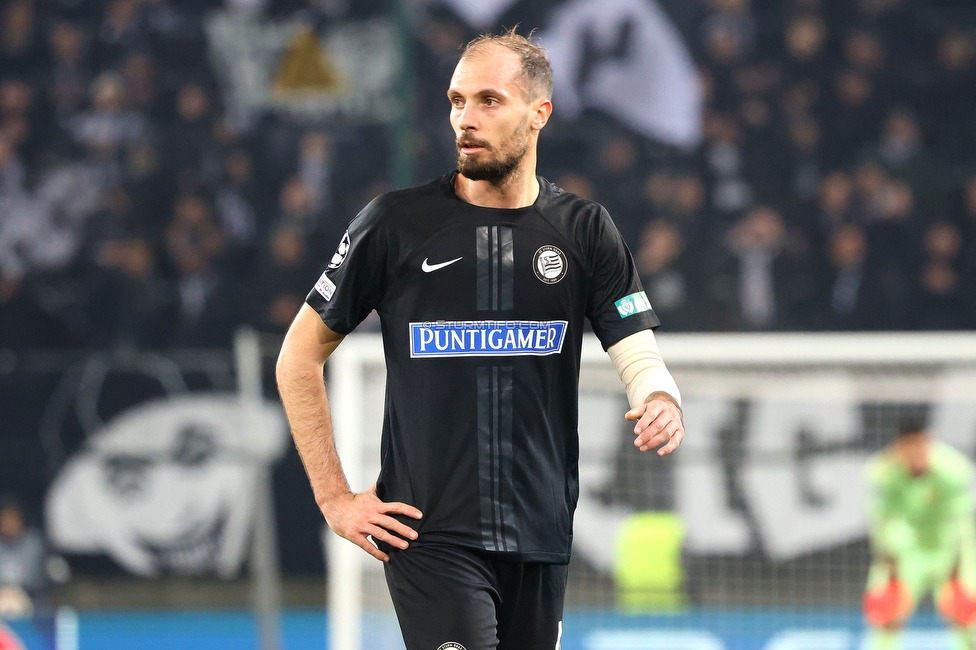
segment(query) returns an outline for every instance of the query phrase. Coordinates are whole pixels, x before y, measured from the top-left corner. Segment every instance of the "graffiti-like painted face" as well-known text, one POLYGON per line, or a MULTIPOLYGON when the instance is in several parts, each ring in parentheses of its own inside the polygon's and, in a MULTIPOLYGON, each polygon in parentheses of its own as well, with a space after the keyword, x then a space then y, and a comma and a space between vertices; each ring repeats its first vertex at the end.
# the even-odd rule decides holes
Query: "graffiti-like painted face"
POLYGON ((243 558, 253 511, 255 477, 259 467, 282 454, 285 438, 285 422, 279 409, 270 403, 257 406, 251 413, 243 413, 237 396, 188 395, 146 403, 123 413, 90 439, 87 449, 68 462, 56 480, 48 497, 48 526, 53 542, 66 551, 82 553, 105 552, 131 572, 148 576, 169 573, 184 575, 215 573, 224 577, 235 575, 243 558))

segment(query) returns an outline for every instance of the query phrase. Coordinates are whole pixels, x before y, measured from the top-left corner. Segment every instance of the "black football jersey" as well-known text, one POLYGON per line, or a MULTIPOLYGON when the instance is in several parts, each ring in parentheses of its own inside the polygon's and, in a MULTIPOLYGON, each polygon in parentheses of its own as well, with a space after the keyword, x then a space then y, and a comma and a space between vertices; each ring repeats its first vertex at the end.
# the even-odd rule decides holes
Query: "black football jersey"
POLYGON ((354 219, 327 268, 306 299, 331 330, 349 334, 374 308, 380 316, 388 377, 377 494, 383 500, 409 503, 424 512, 423 520, 402 519, 420 534, 414 544, 456 544, 501 554, 520 561, 568 563, 572 538, 572 517, 578 498, 578 380, 584 319, 588 319, 605 349, 631 334, 660 324, 643 291, 631 256, 604 207, 565 192, 540 177, 540 194, 532 206, 514 210, 477 207, 456 197, 453 173, 421 187, 387 193, 374 200, 354 219))

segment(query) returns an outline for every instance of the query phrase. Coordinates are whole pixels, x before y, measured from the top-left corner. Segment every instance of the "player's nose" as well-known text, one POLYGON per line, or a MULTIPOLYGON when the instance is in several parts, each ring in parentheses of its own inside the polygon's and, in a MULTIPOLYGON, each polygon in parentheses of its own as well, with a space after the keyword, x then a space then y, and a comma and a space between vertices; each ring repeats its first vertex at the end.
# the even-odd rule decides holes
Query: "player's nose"
POLYGON ((476 130, 478 125, 476 108, 473 104, 473 102, 466 102, 463 108, 459 109, 459 113, 457 119, 458 128, 463 132, 470 132, 476 130))

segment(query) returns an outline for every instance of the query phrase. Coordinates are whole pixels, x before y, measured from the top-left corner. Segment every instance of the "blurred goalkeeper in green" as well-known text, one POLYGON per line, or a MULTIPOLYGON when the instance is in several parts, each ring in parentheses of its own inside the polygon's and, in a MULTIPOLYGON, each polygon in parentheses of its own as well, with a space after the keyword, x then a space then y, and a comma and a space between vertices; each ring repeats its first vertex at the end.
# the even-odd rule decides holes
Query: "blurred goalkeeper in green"
POLYGON ((867 650, 901 650, 900 633, 922 598, 929 594, 942 617, 952 629, 952 650, 976 650, 976 537, 973 526, 972 463, 960 452, 931 438, 924 421, 917 417, 903 417, 899 422, 897 438, 893 443, 870 459, 866 469, 869 486, 870 533, 873 558, 864 599, 865 616, 871 627, 867 650))

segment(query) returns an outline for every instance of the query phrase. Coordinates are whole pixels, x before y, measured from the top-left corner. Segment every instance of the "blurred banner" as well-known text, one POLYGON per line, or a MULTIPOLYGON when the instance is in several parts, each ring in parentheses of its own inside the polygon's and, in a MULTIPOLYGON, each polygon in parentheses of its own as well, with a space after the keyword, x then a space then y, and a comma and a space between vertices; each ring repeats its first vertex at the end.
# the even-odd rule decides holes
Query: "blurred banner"
MULTIPOLYGON (((695 146, 701 138, 702 92, 693 59, 681 36, 668 16, 654 0, 571 0, 553 9, 538 35, 540 43, 549 51, 554 73, 554 102, 559 117, 574 120, 586 109, 599 109, 641 135, 685 149, 695 146)), ((497 29, 497 22, 508 10, 517 5, 516 0, 442 0, 462 19, 477 30, 497 29)))
POLYGON ((394 89, 400 63, 396 27, 384 18, 342 21, 320 28, 301 19, 274 21, 239 12, 216 12, 207 19, 206 28, 211 63, 223 88, 225 101, 233 114, 245 118, 263 110, 283 111, 299 118, 356 123, 391 123, 399 113, 399 104, 394 89))
POLYGON ((148 577, 163 574, 235 576, 244 560, 255 510, 253 485, 260 465, 271 463, 282 454, 286 438, 284 417, 279 407, 268 402, 245 414, 237 395, 195 394, 152 400, 122 412, 90 436, 83 450, 68 461, 51 486, 47 504, 47 531, 51 542, 60 550, 76 553, 106 553, 132 573, 148 577), (244 437, 246 418, 260 436, 244 437))
POLYGON ((549 25, 540 35, 541 44, 549 51, 554 73, 554 103, 572 119, 586 108, 600 109, 646 137, 681 147, 693 147, 701 138, 702 93, 694 63, 679 34, 661 8, 651 0, 573 0, 554 11, 549 25))
POLYGON ((261 469, 276 464, 287 449, 288 434, 283 412, 277 402, 244 403, 237 393, 231 355, 225 351, 194 350, 161 353, 141 352, 80 354, 42 353, 11 355, 0 372, 0 477, 4 486, 33 507, 44 493, 45 531, 52 548, 75 562, 83 556, 107 556, 126 571, 142 576, 189 575, 236 577, 245 559, 255 514, 255 478, 261 469))
MULTIPOLYGON (((680 515, 686 530, 685 551, 697 557, 755 557, 757 553, 773 564, 804 559, 863 540, 867 533, 864 467, 870 455, 891 441, 897 417, 907 411, 928 413, 932 434, 972 458, 976 452, 976 371, 968 369, 901 371, 882 377, 874 371, 811 370, 783 372, 709 370, 694 372, 678 370, 674 373, 682 389, 687 436, 666 477, 653 475, 649 460, 630 481, 667 482, 656 489, 680 515)), ((620 487, 627 468, 621 466, 621 456, 633 450, 621 448, 619 417, 626 405, 610 385, 607 392, 583 389, 580 406, 580 501, 576 518, 574 547, 594 566, 609 571, 614 560, 616 532, 633 510, 633 496, 620 487)))

